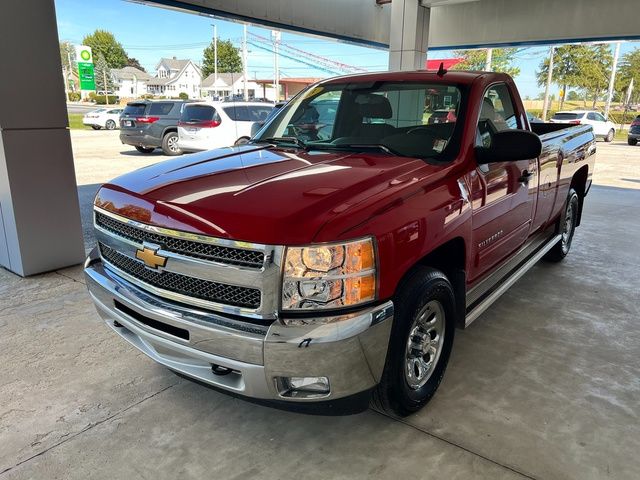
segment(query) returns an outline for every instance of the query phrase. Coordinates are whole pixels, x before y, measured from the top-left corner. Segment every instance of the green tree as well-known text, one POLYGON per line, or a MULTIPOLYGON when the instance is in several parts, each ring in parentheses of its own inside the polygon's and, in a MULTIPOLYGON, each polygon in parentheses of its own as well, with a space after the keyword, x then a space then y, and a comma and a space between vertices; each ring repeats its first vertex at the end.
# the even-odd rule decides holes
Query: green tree
MULTIPOLYGON (((239 52, 239 48, 235 47, 230 40, 217 41, 217 61, 218 73, 236 73, 242 71, 242 61, 239 52)), ((215 59, 214 52, 214 45, 213 42, 204 49, 203 55, 202 72, 204 77, 206 77, 214 72, 215 59)))
POLYGON ((127 61, 126 66, 130 66, 142 71, 145 72, 147 71, 144 68, 140 63, 138 59, 131 57, 127 57, 127 61))
POLYGON ((600 44, 596 45, 584 46, 577 57, 578 75, 576 82, 576 86, 584 91, 585 97, 592 99, 592 108, 595 108, 598 98, 607 92, 613 62, 613 57, 609 45, 600 44))
MULTIPOLYGON (((519 50, 516 48, 495 48, 492 52, 492 70, 496 72, 506 73, 514 77, 520 73, 520 68, 514 65, 515 57, 519 50)), ((456 65, 456 69, 465 70, 484 70, 486 64, 487 50, 483 49, 477 49, 473 50, 458 50, 454 51, 455 55, 464 59, 460 64, 456 65)))
POLYGON ((71 42, 65 41, 59 43, 59 46, 62 68, 65 80, 68 86, 67 88, 72 92, 75 90, 75 85, 72 78, 71 72, 75 71, 77 67, 75 56, 75 47, 71 42))
POLYGON ((110 69, 106 61, 106 60, 102 54, 98 54, 96 57, 94 54, 94 59, 95 63, 94 67, 96 90, 99 91, 109 92, 113 92, 114 88, 114 84, 111 75, 110 69))
POLYGON ((84 37, 83 44, 91 47, 94 58, 97 58, 98 54, 101 54, 104 58, 109 68, 121 68, 127 65, 128 57, 122 45, 118 42, 116 40, 113 34, 105 30, 98 29, 93 33, 84 37))
POLYGON ((618 95, 618 98, 622 101, 626 101, 627 91, 633 77, 634 87, 632 94, 631 101, 635 103, 640 99, 640 48, 635 48, 635 49, 625 54, 619 64, 618 72, 616 76, 615 89, 618 95))
MULTIPOLYGON (((580 75, 579 66, 585 47, 581 45, 565 45, 554 48, 552 82, 561 87, 565 94, 570 86, 574 87, 579 86, 580 82, 579 75, 580 75)), ((549 66, 549 58, 547 57, 541 63, 537 72, 537 81, 539 86, 546 86, 549 66)), ((561 97, 560 109, 562 109, 565 97, 561 97)))
POLYGON ((570 90, 566 95, 566 99, 570 101, 576 101, 580 100, 580 96, 579 95, 575 90, 570 90))

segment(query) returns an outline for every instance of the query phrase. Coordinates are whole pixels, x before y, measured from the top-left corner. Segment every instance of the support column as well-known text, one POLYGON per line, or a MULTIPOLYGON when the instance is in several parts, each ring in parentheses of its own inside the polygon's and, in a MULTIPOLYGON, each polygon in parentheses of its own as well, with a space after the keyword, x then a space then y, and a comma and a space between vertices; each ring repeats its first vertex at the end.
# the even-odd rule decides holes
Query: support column
POLYGON ((22 276, 26 276, 80 263, 85 256, 75 176, 61 70, 54 0, 22 0, 18 2, 4 2, 0 19, 0 55, 5 63, 16 67, 12 74, 0 75, 0 194, 0 265, 22 276))
POLYGON ((430 9, 420 5, 420 0, 394 0, 391 5, 390 47, 389 52, 389 70, 410 70, 425 69, 426 56, 429 31, 430 9))

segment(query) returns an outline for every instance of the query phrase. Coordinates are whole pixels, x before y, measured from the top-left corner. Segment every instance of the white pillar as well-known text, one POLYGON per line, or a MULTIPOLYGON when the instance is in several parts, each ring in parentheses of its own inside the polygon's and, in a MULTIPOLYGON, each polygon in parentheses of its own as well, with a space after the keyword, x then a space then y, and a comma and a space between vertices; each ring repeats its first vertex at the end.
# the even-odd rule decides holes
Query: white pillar
POLYGON ((391 4, 391 15, 389 61, 389 70, 411 70, 424 69, 425 65, 429 31, 430 9, 426 7, 422 7, 419 0, 394 0, 391 4))
POLYGON ((4 2, 0 19, 0 53, 5 63, 16 67, 16 75, 0 75, 0 189, 0 265, 22 276, 30 275, 81 263, 84 256, 84 249, 75 176, 62 78, 54 0, 23 0, 19 2, 4 2))

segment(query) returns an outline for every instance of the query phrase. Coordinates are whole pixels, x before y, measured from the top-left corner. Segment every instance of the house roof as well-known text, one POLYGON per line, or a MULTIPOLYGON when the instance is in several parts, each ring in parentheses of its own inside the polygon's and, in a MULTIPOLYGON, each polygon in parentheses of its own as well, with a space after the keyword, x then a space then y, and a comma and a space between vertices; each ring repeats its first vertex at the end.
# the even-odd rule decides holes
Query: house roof
MULTIPOLYGON (((227 86, 231 86, 234 82, 242 78, 242 73, 218 73, 218 85, 219 87, 221 82, 227 86)), ((204 88, 213 87, 215 79, 215 74, 211 74, 202 80, 201 86, 204 88)))
POLYGON ((112 74, 116 79, 121 80, 132 80, 135 75, 137 80, 148 80, 152 78, 149 74, 138 69, 130 66, 126 66, 120 69, 111 69, 112 74))
POLYGON ((160 65, 163 64, 171 70, 181 70, 192 61, 188 59, 178 59, 174 58, 161 58, 156 67, 156 71, 160 65))

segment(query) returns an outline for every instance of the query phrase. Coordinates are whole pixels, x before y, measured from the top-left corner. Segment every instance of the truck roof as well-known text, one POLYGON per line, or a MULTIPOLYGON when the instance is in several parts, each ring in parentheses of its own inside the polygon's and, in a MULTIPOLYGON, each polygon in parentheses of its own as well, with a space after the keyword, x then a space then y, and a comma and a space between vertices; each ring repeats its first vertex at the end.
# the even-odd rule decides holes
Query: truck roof
POLYGON ((375 81, 427 81, 437 83, 471 84, 477 79, 484 76, 490 76, 498 80, 511 80, 509 75, 502 73, 478 71, 448 71, 442 75, 438 75, 437 71, 427 70, 417 70, 415 71, 402 71, 367 73, 335 77, 319 82, 320 84, 343 83, 347 80, 352 80, 360 82, 375 81))

